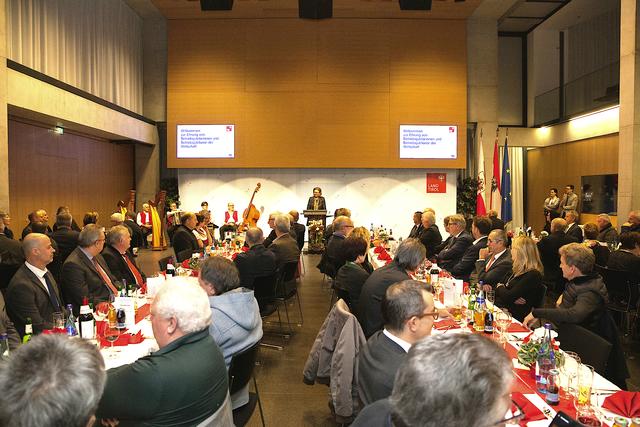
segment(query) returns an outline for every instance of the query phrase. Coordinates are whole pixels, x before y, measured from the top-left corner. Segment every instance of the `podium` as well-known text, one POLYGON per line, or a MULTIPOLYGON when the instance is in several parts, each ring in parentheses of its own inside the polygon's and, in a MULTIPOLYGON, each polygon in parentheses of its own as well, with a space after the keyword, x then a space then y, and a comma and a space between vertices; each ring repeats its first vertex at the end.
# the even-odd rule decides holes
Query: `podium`
POLYGON ((308 232, 308 253, 316 254, 323 253, 325 248, 323 243, 324 237, 325 224, 327 216, 327 210, 304 210, 303 215, 307 218, 308 232))

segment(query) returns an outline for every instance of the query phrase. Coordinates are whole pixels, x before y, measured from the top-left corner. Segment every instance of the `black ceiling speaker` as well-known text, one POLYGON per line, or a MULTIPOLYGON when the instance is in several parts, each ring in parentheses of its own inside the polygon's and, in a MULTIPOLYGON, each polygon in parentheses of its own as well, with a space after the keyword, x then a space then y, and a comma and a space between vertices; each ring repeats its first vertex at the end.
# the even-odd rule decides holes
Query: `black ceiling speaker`
POLYGON ((332 17, 332 10, 333 0, 298 0, 299 10, 299 17, 305 19, 324 19, 332 17))
POLYGON ((201 8, 202 11, 219 11, 232 10, 233 4, 233 0, 200 0, 201 8))
POLYGON ((400 8, 402 10, 431 10, 432 0, 399 0, 400 8))

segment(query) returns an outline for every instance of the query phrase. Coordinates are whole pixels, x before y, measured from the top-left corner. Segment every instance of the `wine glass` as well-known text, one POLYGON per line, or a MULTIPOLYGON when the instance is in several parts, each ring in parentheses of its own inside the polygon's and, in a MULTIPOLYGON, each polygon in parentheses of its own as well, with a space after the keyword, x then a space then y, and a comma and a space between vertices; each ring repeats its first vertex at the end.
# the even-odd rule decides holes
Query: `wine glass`
POLYGON ((503 309, 497 311, 495 317, 495 321, 498 328, 499 334, 499 342, 504 343, 507 341, 505 336, 507 328, 509 327, 512 321, 512 316, 507 310, 503 309))
POLYGON ((557 358, 558 367, 562 375, 561 380, 561 397, 568 399, 575 395, 575 388, 574 390, 575 383, 578 373, 578 367, 581 363, 581 359, 577 353, 569 351, 562 351, 563 358, 557 358))
POLYGON ((105 328, 103 337, 106 341, 110 343, 110 349, 108 353, 108 358, 115 358, 119 351, 115 350, 113 346, 114 342, 119 338, 121 331, 117 327, 117 325, 110 324, 108 323, 105 328))

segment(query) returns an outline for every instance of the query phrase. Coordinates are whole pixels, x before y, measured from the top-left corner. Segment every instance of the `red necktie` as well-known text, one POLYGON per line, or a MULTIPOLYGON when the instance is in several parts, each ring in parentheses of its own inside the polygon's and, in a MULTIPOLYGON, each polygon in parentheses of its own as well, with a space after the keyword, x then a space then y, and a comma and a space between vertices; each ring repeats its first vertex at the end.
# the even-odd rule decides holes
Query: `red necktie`
POLYGON ((128 267, 135 278, 136 284, 139 286, 143 284, 144 282, 142 276, 139 271, 126 255, 122 255, 128 267))
POLYGON ((92 259, 93 263, 97 271, 105 284, 114 295, 115 295, 119 294, 117 290, 106 273, 101 267, 97 261, 95 257, 93 258, 92 259))

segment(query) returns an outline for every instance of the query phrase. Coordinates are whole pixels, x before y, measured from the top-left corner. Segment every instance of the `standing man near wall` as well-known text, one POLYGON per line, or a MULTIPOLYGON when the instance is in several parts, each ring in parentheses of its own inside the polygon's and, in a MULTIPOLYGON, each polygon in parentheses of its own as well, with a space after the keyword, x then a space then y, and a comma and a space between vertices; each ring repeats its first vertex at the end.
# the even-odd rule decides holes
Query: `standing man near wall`
POLYGON ((579 212, 578 209, 579 200, 578 195, 574 193, 574 185, 570 184, 565 187, 565 193, 560 203, 560 207, 562 211, 561 217, 564 218, 567 212, 573 210, 579 212))

